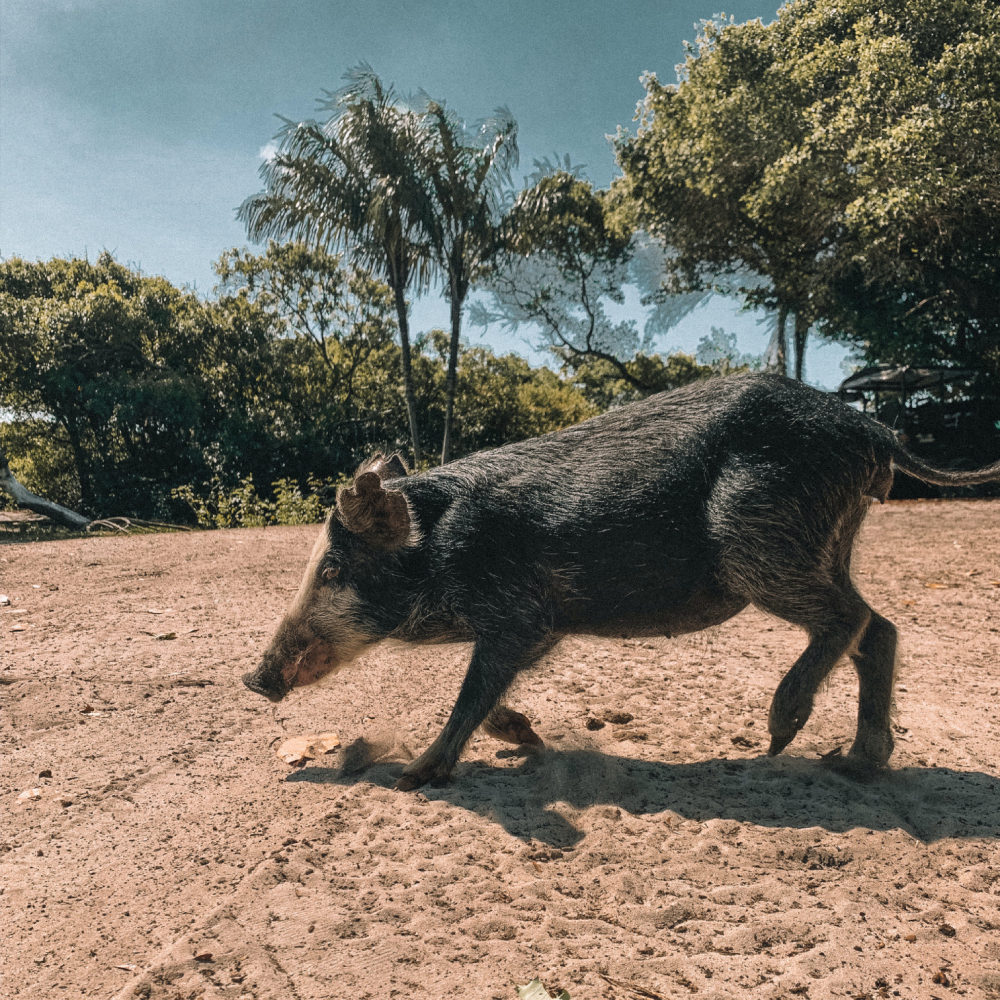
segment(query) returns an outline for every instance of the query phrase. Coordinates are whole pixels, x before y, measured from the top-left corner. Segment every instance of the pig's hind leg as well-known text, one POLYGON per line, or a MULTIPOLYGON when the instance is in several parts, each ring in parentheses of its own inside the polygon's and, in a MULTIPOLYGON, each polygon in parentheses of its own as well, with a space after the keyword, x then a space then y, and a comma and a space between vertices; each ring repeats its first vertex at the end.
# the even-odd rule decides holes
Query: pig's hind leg
POLYGON ((885 767, 894 748, 890 724, 893 701, 893 687, 896 661, 897 631, 894 625, 876 612, 872 612, 868 625, 851 655, 859 680, 859 706, 856 738, 847 758, 834 764, 858 777, 864 777, 874 769, 885 767))
POLYGON ((524 721, 528 733, 534 736, 527 719, 507 709, 498 709, 498 703, 518 673, 532 665, 553 647, 556 639, 546 634, 531 640, 522 635, 518 637, 504 636, 480 637, 475 646, 470 664, 455 705, 443 730, 428 750, 406 767, 395 785, 396 789, 405 791, 414 789, 429 782, 438 786, 447 782, 464 747, 475 730, 487 720, 500 722, 505 730, 516 722, 515 716, 524 721))
POLYGON ((860 596, 851 588, 842 588, 832 584, 822 587, 817 585, 819 581, 801 579, 798 584, 806 593, 801 590, 793 595, 771 593, 758 597, 755 603, 764 610, 805 629, 809 636, 809 644, 778 685, 769 711, 768 726, 771 737, 769 755, 778 754, 792 741, 811 715, 816 691, 843 655, 851 651, 869 623, 871 611, 860 596))
MULTIPOLYGON (((743 588, 743 592, 757 607, 805 630, 810 639, 807 647, 783 677, 774 694, 769 712, 768 727, 771 737, 769 755, 777 755, 792 741, 810 717, 818 688, 844 654, 856 654, 874 614, 852 585, 844 557, 833 567, 823 557, 810 561, 807 552, 800 550, 798 560, 787 556, 796 554, 792 545, 773 548, 779 558, 751 560, 732 556, 726 567, 731 585, 743 588)), ((869 715, 868 689, 862 684, 860 701, 869 715)))

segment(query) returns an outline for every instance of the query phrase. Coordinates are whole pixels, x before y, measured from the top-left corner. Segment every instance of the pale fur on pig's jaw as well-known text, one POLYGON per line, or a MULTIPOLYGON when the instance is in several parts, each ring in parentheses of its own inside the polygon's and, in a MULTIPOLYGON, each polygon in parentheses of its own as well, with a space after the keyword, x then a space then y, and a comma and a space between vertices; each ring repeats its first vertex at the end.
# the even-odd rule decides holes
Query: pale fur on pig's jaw
POLYGON ((296 598, 279 628, 279 632, 289 624, 301 621, 314 637, 307 647, 282 668, 282 677, 288 689, 312 684, 334 673, 354 660, 375 641, 356 627, 356 610, 361 600, 352 586, 325 585, 322 580, 320 567, 328 546, 328 528, 325 524, 315 543, 296 598))
POLYGON ((319 590, 309 610, 307 620, 309 629, 317 637, 285 669, 289 671, 285 676, 290 687, 299 687, 312 684, 327 676, 331 676, 352 662, 376 640, 361 632, 352 623, 353 611, 361 601, 352 586, 332 590, 328 587, 319 590))

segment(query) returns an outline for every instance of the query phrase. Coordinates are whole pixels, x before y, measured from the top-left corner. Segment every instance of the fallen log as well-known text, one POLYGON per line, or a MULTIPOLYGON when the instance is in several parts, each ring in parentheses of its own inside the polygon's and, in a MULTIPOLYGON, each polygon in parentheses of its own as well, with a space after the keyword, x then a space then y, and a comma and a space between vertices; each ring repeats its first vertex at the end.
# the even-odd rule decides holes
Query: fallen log
POLYGON ((91 523, 91 519, 36 495, 20 484, 10 469, 9 462, 1 446, 0 449, 0 489, 11 497, 19 507, 47 516, 57 523, 75 530, 83 530, 91 523))

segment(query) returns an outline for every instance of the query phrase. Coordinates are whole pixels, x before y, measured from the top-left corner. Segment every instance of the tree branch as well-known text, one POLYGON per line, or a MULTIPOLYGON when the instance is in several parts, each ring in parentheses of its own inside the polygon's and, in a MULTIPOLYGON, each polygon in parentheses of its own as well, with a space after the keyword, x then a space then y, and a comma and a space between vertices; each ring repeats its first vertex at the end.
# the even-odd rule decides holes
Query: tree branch
POLYGON ((90 523, 90 519, 50 501, 33 494, 17 481, 10 469, 8 459, 0 447, 0 490, 11 496, 18 506, 49 517, 54 521, 67 527, 77 530, 83 529, 90 523))

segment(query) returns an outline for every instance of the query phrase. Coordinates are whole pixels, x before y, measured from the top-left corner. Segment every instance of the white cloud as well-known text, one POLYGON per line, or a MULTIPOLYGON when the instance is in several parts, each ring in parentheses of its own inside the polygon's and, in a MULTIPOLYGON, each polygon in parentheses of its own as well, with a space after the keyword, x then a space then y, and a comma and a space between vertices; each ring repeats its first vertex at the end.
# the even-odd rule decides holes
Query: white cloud
POLYGON ((279 143, 275 140, 271 140, 259 149, 259 154, 260 158, 266 161, 273 160, 279 151, 279 143))

